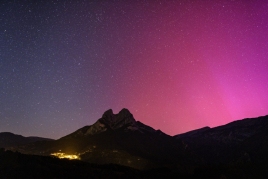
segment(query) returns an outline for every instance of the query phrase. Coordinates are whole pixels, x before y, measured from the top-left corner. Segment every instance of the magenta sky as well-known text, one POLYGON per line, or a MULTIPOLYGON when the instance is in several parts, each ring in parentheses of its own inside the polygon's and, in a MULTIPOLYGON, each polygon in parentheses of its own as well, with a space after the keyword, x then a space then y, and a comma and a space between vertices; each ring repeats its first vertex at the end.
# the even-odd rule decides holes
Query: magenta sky
POLYGON ((21 4, 7 3, 2 5, 3 13, 0 18, 7 19, 1 25, 2 46, 5 45, 4 53, 1 54, 1 87, 1 111, 0 132, 9 131, 26 135, 37 135, 47 137, 58 138, 86 125, 92 124, 99 118, 105 110, 112 108, 116 114, 122 108, 128 108, 133 114, 135 119, 171 135, 177 134, 206 126, 214 127, 239 119, 264 115, 268 113, 268 2, 259 0, 245 1, 232 0, 206 1, 163 1, 133 1, 125 3, 119 1, 98 3, 86 1, 70 1, 62 2, 42 1, 38 3, 21 4), (13 16, 10 12, 16 12, 13 16))
MULTIPOLYGON (((181 6, 177 3, 167 3, 157 7, 153 5, 149 6, 156 11, 146 12, 146 26, 140 34, 141 38, 137 48, 140 53, 136 54, 137 63, 133 62, 133 67, 123 74, 124 83, 120 87, 120 92, 126 95, 121 106, 114 103, 117 110, 124 106, 130 108, 136 118, 149 125, 158 128, 171 135, 206 126, 215 126, 224 124, 234 120, 268 114, 268 27, 268 4, 264 1, 221 1, 217 3, 210 1, 200 2, 194 1, 181 6), (128 84, 130 79, 133 83, 128 84)), ((125 53, 126 56, 131 54, 125 53)))

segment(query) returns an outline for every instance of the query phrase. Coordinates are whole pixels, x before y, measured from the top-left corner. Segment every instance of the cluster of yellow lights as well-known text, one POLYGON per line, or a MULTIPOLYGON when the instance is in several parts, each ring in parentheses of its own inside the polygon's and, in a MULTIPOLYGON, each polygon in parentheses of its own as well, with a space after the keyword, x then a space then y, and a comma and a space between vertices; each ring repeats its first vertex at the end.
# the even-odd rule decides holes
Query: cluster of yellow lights
POLYGON ((74 155, 62 153, 52 153, 51 155, 55 156, 61 159, 65 158, 68 159, 73 160, 74 159, 78 160, 81 158, 77 155, 74 155))

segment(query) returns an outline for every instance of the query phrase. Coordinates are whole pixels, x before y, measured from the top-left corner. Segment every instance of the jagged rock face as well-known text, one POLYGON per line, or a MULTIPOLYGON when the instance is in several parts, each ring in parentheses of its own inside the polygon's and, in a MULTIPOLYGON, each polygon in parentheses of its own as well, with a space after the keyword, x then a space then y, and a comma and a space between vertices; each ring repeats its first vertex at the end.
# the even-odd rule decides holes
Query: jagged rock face
POLYGON ((90 126, 86 126, 80 129, 79 129, 73 133, 62 138, 67 138, 72 137, 70 138, 77 137, 90 136, 103 133, 106 132, 118 131, 129 132, 133 131, 131 132, 147 133, 155 133, 158 135, 167 135, 160 130, 156 130, 151 127, 144 124, 139 121, 136 121, 133 116, 129 111, 130 110, 123 108, 118 114, 114 114, 112 110, 110 109, 105 112, 104 113, 101 118, 97 120, 94 124, 90 126))
POLYGON ((117 114, 113 114, 112 110, 110 109, 103 114, 102 118, 98 120, 100 122, 104 124, 109 126, 112 129, 117 129, 126 125, 135 125, 136 123, 135 119, 134 119, 132 114, 127 109, 123 109, 117 114))
POLYGON ((86 131, 85 135, 92 135, 97 134, 103 132, 107 130, 107 127, 102 123, 98 121, 96 123, 89 127, 90 128, 86 131))
POLYGON ((117 114, 113 114, 113 113, 112 109, 107 110, 98 121, 91 126, 89 128, 86 132, 85 135, 92 135, 97 134, 103 132, 107 130, 116 130, 125 127, 126 130, 138 130, 137 122, 136 121, 133 117, 133 116, 129 111, 129 110, 124 108, 117 114))

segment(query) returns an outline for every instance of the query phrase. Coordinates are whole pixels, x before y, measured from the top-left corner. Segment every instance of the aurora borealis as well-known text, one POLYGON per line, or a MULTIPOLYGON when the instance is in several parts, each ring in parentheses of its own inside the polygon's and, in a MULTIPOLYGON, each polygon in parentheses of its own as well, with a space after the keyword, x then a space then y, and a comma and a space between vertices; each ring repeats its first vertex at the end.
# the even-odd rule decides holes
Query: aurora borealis
POLYGON ((7 131, 27 136, 31 135, 54 138, 59 138, 84 126, 93 124, 107 110, 111 108, 116 113, 123 108, 129 108, 135 119, 171 135, 177 134, 206 126, 212 127, 243 118, 255 117, 268 114, 268 2, 264 0, 211 0, 143 1, 139 0, 127 1, 116 0, 112 1, 70 1, 43 0, 37 1, 26 0, 22 1, 1 1, 0 10, 0 132, 7 131))

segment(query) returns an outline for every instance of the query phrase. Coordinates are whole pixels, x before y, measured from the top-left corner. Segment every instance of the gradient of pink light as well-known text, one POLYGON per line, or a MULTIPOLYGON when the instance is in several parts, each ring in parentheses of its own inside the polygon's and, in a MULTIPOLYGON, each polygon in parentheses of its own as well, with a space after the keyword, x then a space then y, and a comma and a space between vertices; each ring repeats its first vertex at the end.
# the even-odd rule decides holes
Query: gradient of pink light
POLYGON ((167 18, 164 25, 159 24, 153 20, 143 32, 143 47, 138 47, 142 52, 135 57, 139 62, 131 66, 130 74, 124 74, 125 82, 132 78, 133 83, 130 88, 122 87, 126 100, 122 103, 132 111, 136 119, 172 135, 206 126, 216 126, 247 117, 255 117, 267 114, 268 104, 268 97, 267 93, 268 85, 268 69, 267 49, 268 31, 263 30, 268 26, 268 21, 263 22, 263 17, 267 17, 267 12, 260 6, 251 7, 251 3, 228 2, 221 6, 216 3, 200 2, 189 4, 189 11, 185 7, 183 20, 177 21, 176 17, 165 17, 166 13, 158 14, 157 18, 167 18))

